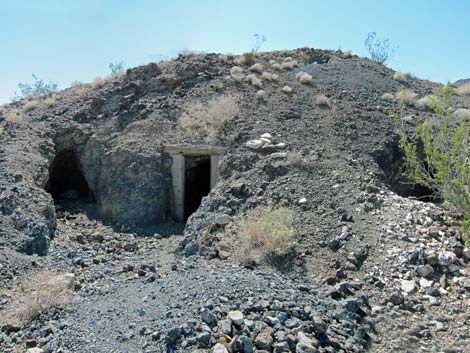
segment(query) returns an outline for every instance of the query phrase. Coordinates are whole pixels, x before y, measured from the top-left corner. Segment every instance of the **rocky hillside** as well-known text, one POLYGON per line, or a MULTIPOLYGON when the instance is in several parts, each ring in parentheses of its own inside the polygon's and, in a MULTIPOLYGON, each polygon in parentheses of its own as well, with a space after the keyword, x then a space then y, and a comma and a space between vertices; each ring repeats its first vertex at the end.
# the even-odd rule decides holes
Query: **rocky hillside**
MULTIPOLYGON (((5 352, 154 352, 165 351, 264 352, 466 352, 469 338, 469 272, 470 250, 463 245, 458 216, 434 201, 429 190, 407 184, 402 175, 402 163, 393 116, 400 116, 410 131, 431 114, 428 95, 439 85, 398 73, 380 64, 342 52, 305 48, 292 51, 279 51, 240 56, 211 54, 183 55, 174 60, 130 69, 124 74, 73 87, 46 97, 26 99, 0 108, 0 308, 5 317, 33 300, 17 293, 39 273, 50 272, 49 285, 61 283, 69 292, 70 299, 33 315, 18 315, 1 326, 0 345, 5 352), (219 180, 183 225, 175 221, 172 211, 172 160, 165 148, 170 145, 214 146, 226 149, 219 166, 219 180), (237 224, 254 209, 267 206, 291 209, 295 231, 295 250, 276 264, 259 257, 240 258, 237 254, 241 245, 237 224)), ((452 98, 454 108, 470 109, 470 101, 465 95, 452 98)))

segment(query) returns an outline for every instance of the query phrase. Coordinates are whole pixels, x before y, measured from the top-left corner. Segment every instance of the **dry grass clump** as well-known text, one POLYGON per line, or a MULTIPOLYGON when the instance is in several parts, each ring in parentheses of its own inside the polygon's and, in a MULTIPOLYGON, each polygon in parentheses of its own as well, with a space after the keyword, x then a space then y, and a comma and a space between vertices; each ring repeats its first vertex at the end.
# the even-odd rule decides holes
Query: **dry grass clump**
POLYGON ((235 118, 239 114, 239 109, 236 97, 231 95, 223 95, 212 99, 205 104, 198 102, 191 102, 187 104, 180 120, 181 127, 188 132, 192 133, 197 132, 209 138, 214 138, 225 123, 235 118))
POLYGON ((240 65, 248 65, 250 66, 254 64, 255 62, 255 53, 253 52, 245 52, 247 53, 243 53, 243 55, 239 57, 234 60, 235 64, 240 65))
POLYGON ((347 59, 353 58, 352 57, 352 51, 350 50, 346 50, 348 51, 343 52, 343 57, 347 59))
POLYGON ((279 81, 279 75, 268 72, 263 72, 261 76, 261 79, 268 81, 275 82, 279 81))
POLYGON ((292 152, 287 154, 285 165, 292 167, 305 167, 307 166, 307 162, 301 152, 292 152))
POLYGON ((470 119, 470 111, 469 109, 459 108, 460 109, 456 109, 452 114, 453 117, 463 120, 465 120, 469 121, 470 119))
POLYGON ((262 82, 255 74, 251 74, 246 76, 245 81, 249 82, 252 85, 257 88, 261 88, 263 85, 262 86, 262 82))
POLYGON ((390 93, 384 93, 381 97, 382 100, 390 101, 394 101, 395 99, 394 95, 390 93))
POLYGON ((315 96, 315 104, 319 106, 324 108, 328 108, 330 107, 330 103, 329 98, 322 94, 319 94, 315 96))
POLYGON ((296 231, 293 224, 294 218, 294 212, 290 209, 283 207, 276 208, 268 207, 259 207, 250 211, 247 215, 238 218, 235 223, 237 233, 238 248, 235 254, 238 260, 242 262, 253 259, 260 260, 271 260, 283 258, 293 253, 296 246, 296 231))
POLYGON ((282 68, 281 64, 274 60, 270 60, 270 66, 274 69, 279 71, 283 69, 282 68))
POLYGON ((291 94, 293 93, 293 89, 290 86, 286 85, 282 87, 282 92, 287 94, 291 94))
POLYGON ((267 96, 266 92, 264 90, 260 90, 256 92, 255 96, 258 100, 262 100, 262 101, 266 100, 266 96, 267 96))
POLYGON ((43 313, 59 306, 67 304, 71 301, 71 291, 74 285, 74 275, 69 273, 60 275, 54 274, 50 271, 44 270, 45 271, 33 272, 25 276, 23 281, 9 293, 12 300, 1 314, 4 322, 17 325, 23 325, 33 320, 43 313))
POLYGON ((5 121, 11 124, 18 124, 23 122, 24 118, 20 111, 16 110, 11 110, 7 115, 5 119, 5 121))
POLYGON ((23 107, 23 110, 27 112, 30 111, 34 110, 40 107, 40 103, 39 100, 35 99, 33 100, 31 100, 25 103, 23 107))
MULTIPOLYGON (((74 94, 81 96, 88 92, 93 88, 93 84, 89 85, 90 84, 86 84, 76 81, 74 83, 73 81, 70 87, 74 94)), ((102 80, 101 78, 97 78, 94 80, 102 80)), ((103 83, 102 83, 101 86, 105 84, 103 83)))
POLYGON ((467 83, 457 88, 456 91, 457 94, 462 96, 469 95, 470 95, 470 83, 467 83))
POLYGON ((281 65, 281 69, 287 70, 288 69, 292 69, 298 66, 298 62, 292 58, 291 57, 287 57, 281 65))
POLYGON ((264 68, 264 66, 263 65, 259 63, 257 63, 253 64, 250 68, 250 71, 256 72, 261 74, 263 72, 264 68))
POLYGON ((305 72, 301 71, 296 74, 295 77, 300 83, 305 84, 309 84, 313 81, 313 77, 309 74, 305 72))
POLYGON ((236 66, 235 66, 231 68, 230 73, 231 77, 237 82, 241 82, 245 79, 246 75, 245 76, 243 68, 236 66))
POLYGON ((114 78, 117 76, 112 76, 104 77, 105 78, 100 77, 96 77, 91 84, 93 89, 97 89, 101 88, 108 83, 114 78))
POLYGON ((415 102, 415 106, 419 109, 424 110, 432 110, 433 108, 433 101, 431 97, 430 96, 426 96, 424 97, 419 99, 415 102))
POLYGON ((401 105, 407 105, 409 106, 414 104, 416 100, 417 94, 414 92, 407 89, 403 89, 396 93, 396 98, 401 105))
POLYGON ((394 73, 393 78, 394 80, 399 82, 404 83, 407 81, 407 76, 401 72, 398 71, 394 73))

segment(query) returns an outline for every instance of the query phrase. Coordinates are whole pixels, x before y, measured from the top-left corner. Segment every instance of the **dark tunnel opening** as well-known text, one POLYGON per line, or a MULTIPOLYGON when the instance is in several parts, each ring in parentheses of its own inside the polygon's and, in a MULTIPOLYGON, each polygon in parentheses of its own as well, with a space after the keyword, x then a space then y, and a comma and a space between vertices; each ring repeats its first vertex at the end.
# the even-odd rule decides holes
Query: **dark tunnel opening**
POLYGON ((94 196, 82 172, 79 161, 74 150, 72 149, 67 149, 58 153, 49 169, 49 179, 45 190, 50 193, 55 200, 82 199, 91 202, 95 201, 94 196))
POLYGON ((199 208, 203 197, 207 196, 210 191, 210 175, 211 173, 210 156, 197 156, 195 157, 185 157, 185 175, 184 214, 185 219, 186 219, 199 208))

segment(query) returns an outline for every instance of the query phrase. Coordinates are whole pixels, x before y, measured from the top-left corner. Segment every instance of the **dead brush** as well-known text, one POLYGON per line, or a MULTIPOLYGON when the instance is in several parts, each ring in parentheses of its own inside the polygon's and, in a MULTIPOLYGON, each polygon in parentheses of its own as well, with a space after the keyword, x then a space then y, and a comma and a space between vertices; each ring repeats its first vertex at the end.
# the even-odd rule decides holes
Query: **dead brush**
POLYGON ((274 207, 259 207, 249 211, 245 216, 237 218, 235 223, 237 243, 238 247, 234 254, 236 260, 242 263, 253 261, 259 262, 263 260, 276 262, 287 258, 294 252, 296 245, 296 231, 293 224, 294 218, 294 213, 291 209, 284 207, 272 208, 274 207))
POLYGON ((229 121, 234 119, 239 114, 239 109, 236 96, 232 95, 223 95, 212 99, 205 104, 198 102, 191 102, 186 105, 180 120, 181 127, 188 133, 194 133, 196 132, 207 138, 212 139, 216 137, 220 129, 229 121))
POLYGON ((23 325, 35 319, 43 313, 48 311, 56 307, 70 303, 71 299, 71 295, 70 290, 73 285, 73 274, 58 275, 46 270, 29 273, 15 288, 8 293, 12 300, 0 313, 5 323, 17 325, 23 325))

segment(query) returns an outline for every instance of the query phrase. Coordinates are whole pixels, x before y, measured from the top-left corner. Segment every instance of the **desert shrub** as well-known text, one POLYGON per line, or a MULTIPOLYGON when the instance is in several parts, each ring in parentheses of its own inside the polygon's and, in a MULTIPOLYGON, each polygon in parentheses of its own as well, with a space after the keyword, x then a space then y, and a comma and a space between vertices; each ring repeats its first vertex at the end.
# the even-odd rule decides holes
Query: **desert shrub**
POLYGON ((275 62, 271 64, 271 67, 276 70, 281 70, 282 68, 281 64, 277 62, 275 62))
POLYGON ((264 90, 260 90, 256 92, 255 97, 259 100, 265 100, 267 95, 265 91, 264 90))
POLYGON ((101 78, 103 77, 96 77, 91 84, 91 87, 94 89, 98 89, 104 87, 107 83, 111 81, 112 76, 108 76, 110 77, 101 78))
POLYGON ((382 40, 378 39, 375 32, 369 32, 364 42, 365 45, 369 53, 372 60, 383 64, 384 63, 393 56, 397 48, 391 46, 389 38, 382 40))
POLYGON ((37 100, 31 100, 27 102, 26 102, 23 107, 24 111, 26 111, 26 112, 34 110, 40 107, 40 102, 37 100))
POLYGON ((470 110, 468 109, 460 108, 456 110, 452 113, 452 115, 453 117, 461 120, 470 120, 470 110))
POLYGON ((406 75, 398 71, 394 73, 393 78, 394 80, 399 82, 401 83, 405 83, 406 81, 406 75))
POLYGON ((125 70, 124 63, 123 61, 118 61, 120 62, 111 62, 108 66, 111 72, 111 75, 118 75, 123 74, 125 70))
POLYGON ((323 94, 319 94, 315 96, 315 104, 321 107, 327 108, 330 107, 330 102, 328 98, 324 95, 323 94))
POLYGON ((295 77, 300 83, 305 84, 309 84, 313 81, 313 77, 309 74, 305 72, 301 71, 296 74, 295 77))
POLYGON ((353 55, 351 50, 346 50, 348 51, 343 52, 343 57, 347 59, 348 59, 352 58, 352 54, 353 55))
POLYGON ((33 79, 33 83, 19 83, 18 86, 20 90, 20 93, 15 92, 15 97, 11 100, 18 101, 24 98, 32 96, 35 97, 43 96, 51 93, 58 90, 58 83, 49 82, 47 83, 40 79, 34 74, 32 74, 33 79))
POLYGON ((448 85, 438 89, 432 98, 434 112, 439 116, 438 120, 429 118, 416 129, 416 138, 411 139, 402 128, 401 133, 400 145, 404 152, 406 164, 406 172, 409 178, 419 184, 425 186, 434 191, 437 195, 450 203, 464 214, 463 227, 467 231, 470 226, 470 163, 470 121, 453 117, 448 108, 454 90, 448 85))
POLYGON ((11 110, 7 115, 5 119, 5 121, 11 124, 18 124, 23 122, 24 118, 22 114, 17 110, 11 110))
POLYGON ((469 95, 470 95, 470 83, 467 83, 457 88, 456 91, 457 94, 462 96, 469 95))
POLYGON ((71 299, 71 295, 70 291, 74 283, 74 276, 71 274, 58 275, 44 269, 43 271, 33 272, 26 275, 24 280, 16 287, 11 290, 12 302, 7 306, 2 314, 3 319, 6 323, 17 324, 25 324, 33 320, 43 313, 62 305, 68 304, 71 299))
POLYGON ((424 110, 432 110, 433 105, 433 101, 431 97, 430 96, 426 96, 420 99, 419 99, 415 102, 415 106, 419 109, 424 110))
POLYGON ((253 52, 244 52, 242 56, 244 60, 244 64, 249 65, 253 65, 255 61, 255 53, 253 52))
POLYGON ((396 98, 401 105, 406 105, 410 106, 413 105, 416 100, 417 94, 414 92, 404 88, 397 92, 396 94, 396 98))
POLYGON ((304 157, 301 152, 292 152, 287 154, 285 165, 292 167, 306 167, 307 165, 306 159, 304 157))
POLYGON ((208 138, 212 138, 216 137, 219 130, 223 127, 225 123, 235 118, 239 114, 239 109, 236 97, 231 95, 223 95, 212 99, 205 104, 198 102, 192 102, 187 104, 180 120, 181 127, 188 132, 194 133, 196 132, 208 138))
POLYGON ((282 258, 294 252, 296 244, 296 231, 293 224, 294 218, 294 212, 290 209, 283 207, 276 208, 268 207, 260 207, 251 210, 244 216, 237 219, 235 224, 238 243, 238 250, 236 254, 237 258, 242 261, 252 258, 269 260, 282 258))
POLYGON ((284 70, 292 69, 298 66, 298 62, 289 57, 290 58, 285 58, 289 60, 285 60, 281 65, 281 69, 286 69, 284 70))
POLYGON ((301 54, 300 54, 299 58, 301 62, 301 63, 305 65, 310 63, 311 57, 310 55, 303 53, 301 54))
POLYGON ((288 94, 292 94, 293 92, 293 90, 290 86, 286 85, 284 86, 283 86, 281 90, 283 91, 281 92, 288 94))
POLYGON ((259 63, 257 63, 253 64, 250 68, 250 71, 256 72, 261 74, 263 72, 264 68, 264 66, 263 65, 259 63))
POLYGON ((249 82, 252 85, 257 88, 261 88, 262 86, 262 82, 256 75, 252 74, 246 76, 245 81, 249 82))
POLYGON ((394 95, 390 93, 386 92, 388 93, 384 93, 381 97, 381 99, 388 101, 394 101, 395 99, 394 95))
POLYGON ((231 76, 233 80, 234 80, 237 82, 242 82, 245 78, 244 70, 241 67, 235 66, 231 68, 230 73, 231 76))

